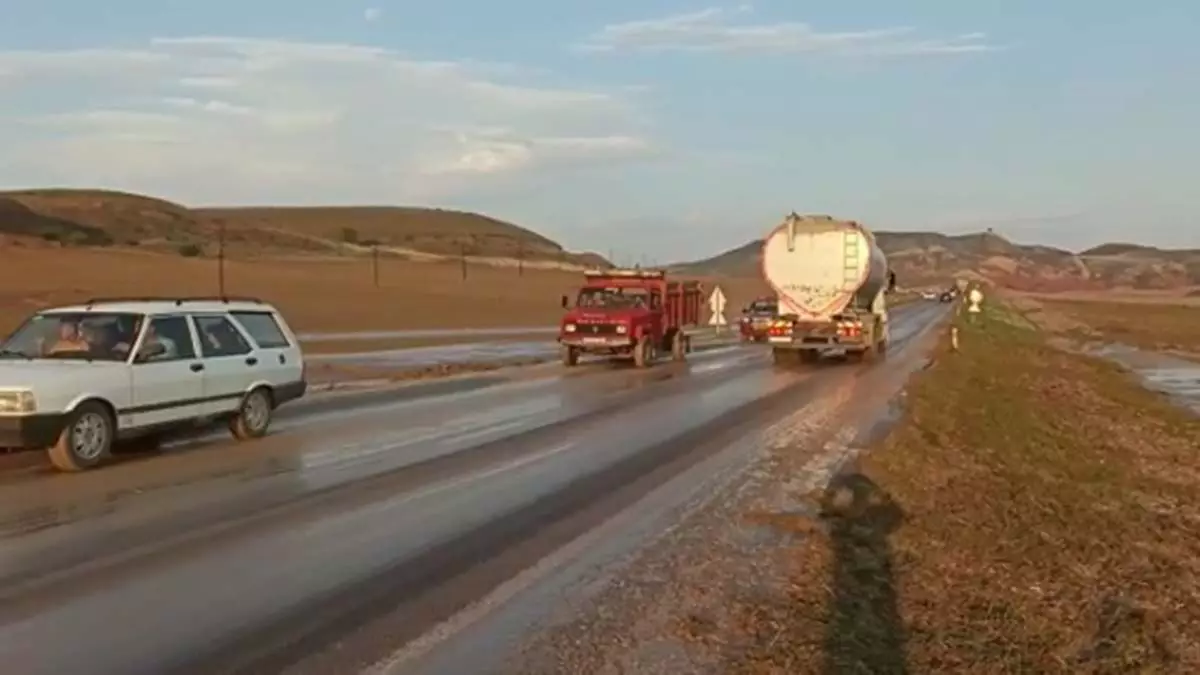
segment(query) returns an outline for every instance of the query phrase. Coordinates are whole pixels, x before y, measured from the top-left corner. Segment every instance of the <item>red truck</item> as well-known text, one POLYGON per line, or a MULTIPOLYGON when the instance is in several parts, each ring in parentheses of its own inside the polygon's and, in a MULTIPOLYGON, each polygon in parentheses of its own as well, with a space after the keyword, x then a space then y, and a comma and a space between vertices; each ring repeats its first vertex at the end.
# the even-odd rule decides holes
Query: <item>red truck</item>
POLYGON ((582 353, 632 359, 638 368, 648 367, 661 354, 670 353, 674 360, 683 361, 691 348, 687 329, 698 325, 701 311, 702 287, 698 281, 668 281, 663 270, 611 269, 585 272, 585 280, 572 305, 569 296, 562 296, 562 307, 567 311, 560 323, 559 340, 563 365, 574 366, 582 353))
POLYGON ((778 315, 778 300, 773 297, 762 297, 755 300, 744 309, 739 323, 740 339, 744 342, 766 342, 768 338, 768 330, 778 315))

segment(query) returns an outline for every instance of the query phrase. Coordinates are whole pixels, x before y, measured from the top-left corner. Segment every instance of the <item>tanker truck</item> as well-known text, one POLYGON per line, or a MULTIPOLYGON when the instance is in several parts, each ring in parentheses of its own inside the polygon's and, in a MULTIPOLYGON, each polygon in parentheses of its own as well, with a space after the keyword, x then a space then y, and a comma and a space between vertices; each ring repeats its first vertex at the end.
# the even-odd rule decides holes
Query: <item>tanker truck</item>
POLYGON ((763 248, 762 275, 778 297, 778 317, 767 330, 775 364, 812 363, 827 353, 844 353, 848 359, 856 361, 872 358, 886 351, 889 339, 886 293, 895 287, 895 276, 889 269, 886 257, 869 231, 857 222, 820 215, 799 215, 793 212, 766 236, 763 248))

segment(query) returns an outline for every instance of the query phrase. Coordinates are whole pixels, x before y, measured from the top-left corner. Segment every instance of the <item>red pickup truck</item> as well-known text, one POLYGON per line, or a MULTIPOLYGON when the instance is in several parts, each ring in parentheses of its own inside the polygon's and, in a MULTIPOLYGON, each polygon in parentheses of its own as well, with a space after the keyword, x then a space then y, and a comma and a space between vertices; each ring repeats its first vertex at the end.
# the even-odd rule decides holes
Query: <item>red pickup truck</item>
POLYGON ((702 298, 701 284, 696 281, 670 281, 663 270, 611 269, 586 272, 584 281, 572 304, 570 296, 562 296, 562 307, 567 310, 560 323, 559 340, 563 365, 576 366, 581 355, 590 354, 632 359, 638 368, 647 367, 662 354, 670 353, 675 360, 684 360, 691 348, 688 330, 699 323, 702 298))

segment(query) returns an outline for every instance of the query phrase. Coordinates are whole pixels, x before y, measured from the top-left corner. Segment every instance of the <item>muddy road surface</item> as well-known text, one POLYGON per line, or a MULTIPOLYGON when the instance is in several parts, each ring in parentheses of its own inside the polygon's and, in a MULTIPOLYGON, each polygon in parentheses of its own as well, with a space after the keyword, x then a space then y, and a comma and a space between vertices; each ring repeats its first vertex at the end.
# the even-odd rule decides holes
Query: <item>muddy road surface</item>
POLYGON ((713 475, 733 475, 748 461, 758 430, 833 392, 870 386, 871 375, 920 360, 930 332, 947 311, 941 305, 917 304, 893 312, 892 347, 886 360, 866 366, 832 363, 792 371, 773 368, 766 350, 750 347, 723 348, 696 355, 686 364, 663 363, 647 371, 616 368, 582 369, 560 377, 507 381, 469 378, 428 385, 446 388, 393 399, 349 398, 295 409, 279 418, 277 433, 257 443, 236 445, 215 437, 196 439, 148 460, 135 459, 83 475, 56 475, 33 469, 0 474, 0 661, 8 672, 34 674, 327 673, 489 672, 506 650, 513 650, 588 577, 632 552, 704 493, 713 475))

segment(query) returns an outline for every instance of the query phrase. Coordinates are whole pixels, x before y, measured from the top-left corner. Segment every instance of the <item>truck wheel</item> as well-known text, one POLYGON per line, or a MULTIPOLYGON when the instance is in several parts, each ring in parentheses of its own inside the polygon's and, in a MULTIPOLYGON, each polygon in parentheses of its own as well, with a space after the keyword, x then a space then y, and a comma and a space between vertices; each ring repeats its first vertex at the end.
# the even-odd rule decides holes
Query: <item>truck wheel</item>
POLYGON ((687 336, 681 332, 677 332, 673 338, 671 347, 673 360, 678 361, 682 361, 686 360, 687 348, 687 336))
POLYGON ((55 445, 48 449, 48 458, 56 469, 67 472, 78 472, 96 467, 110 456, 115 436, 115 426, 113 418, 102 404, 92 401, 86 401, 76 408, 70 416, 55 445))
POLYGON ((654 358, 654 347, 651 341, 647 338, 643 337, 639 341, 634 350, 634 363, 636 368, 645 368, 649 366, 654 358))
POLYGON ((567 345, 563 345, 560 350, 562 364, 567 367, 573 367, 578 364, 579 356, 579 350, 575 347, 567 345))
POLYGON ((813 350, 803 350, 798 352, 798 359, 801 364, 814 364, 820 359, 820 352, 813 350))
POLYGON ((784 367, 793 365, 797 363, 803 353, 788 349, 772 349, 772 360, 775 365, 784 367))

